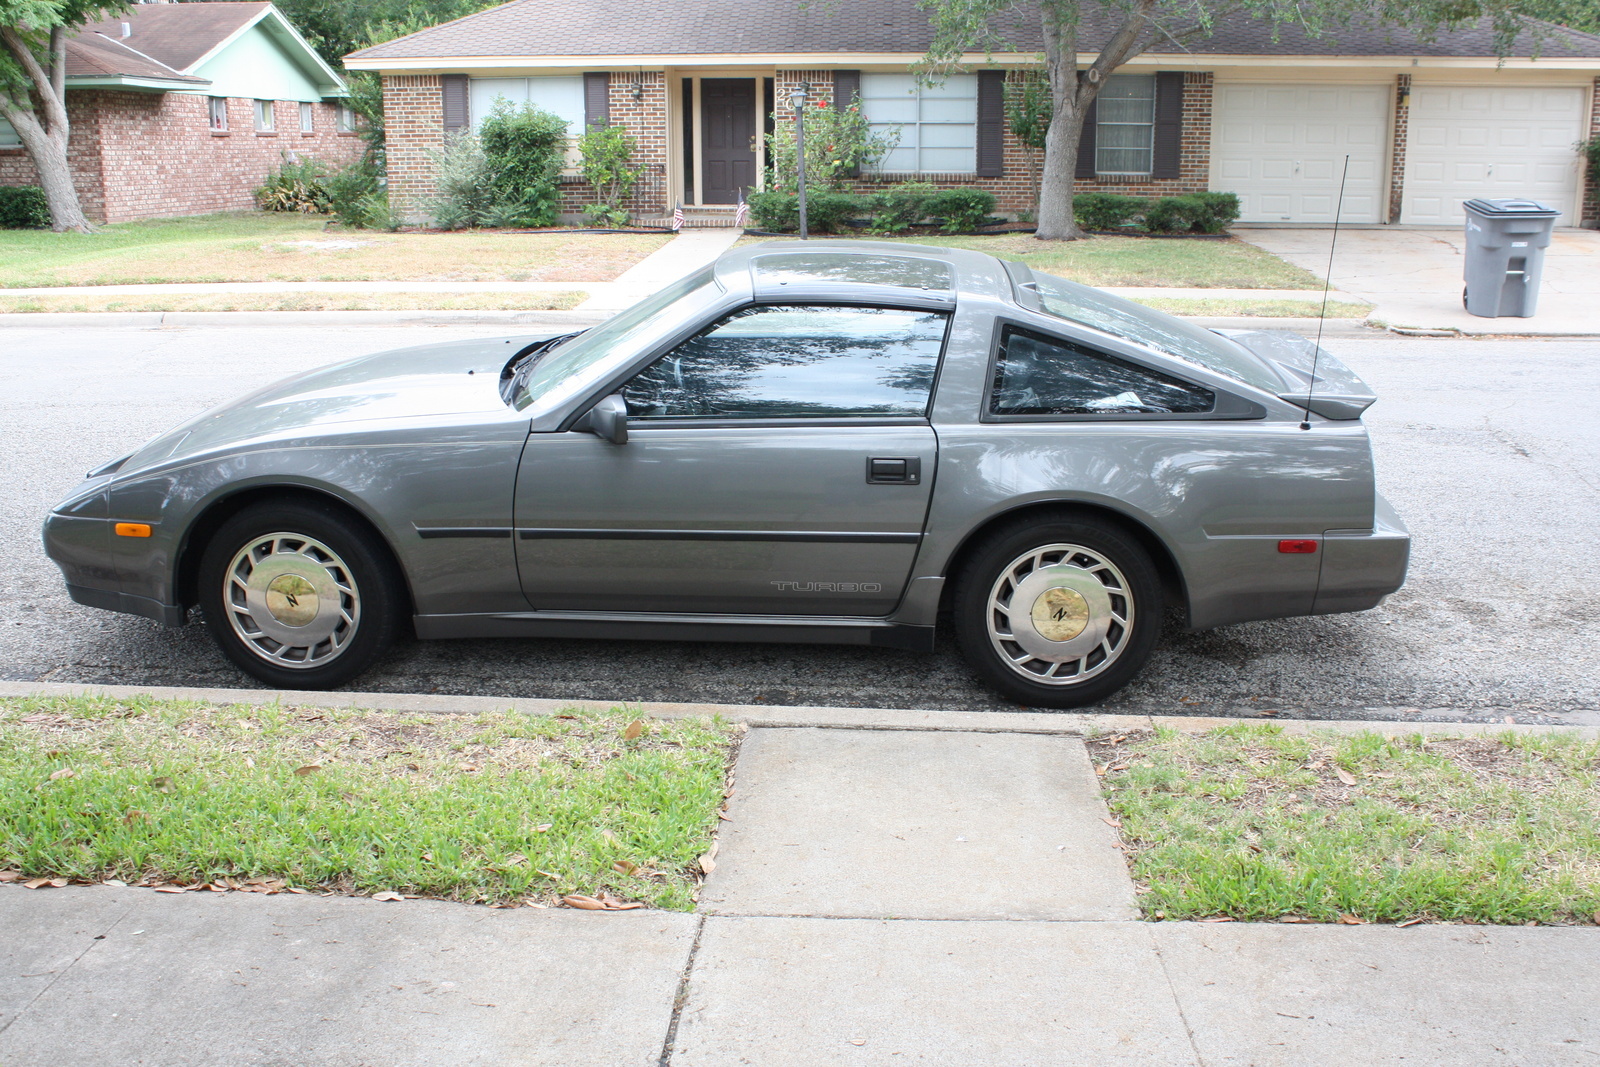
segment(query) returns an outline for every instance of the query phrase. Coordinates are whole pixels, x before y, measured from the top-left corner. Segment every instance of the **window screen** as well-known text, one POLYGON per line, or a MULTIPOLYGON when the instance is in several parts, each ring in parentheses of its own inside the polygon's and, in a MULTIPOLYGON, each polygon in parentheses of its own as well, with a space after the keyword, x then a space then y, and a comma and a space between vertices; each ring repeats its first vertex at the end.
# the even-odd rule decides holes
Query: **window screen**
POLYGON ((860 97, 862 111, 877 134, 899 132, 899 144, 875 165, 878 171, 892 173, 976 173, 978 79, 976 75, 952 75, 939 85, 920 85, 915 75, 862 73, 860 97))
POLYGON ((1103 415, 1151 413, 1201 413, 1213 410, 1216 395, 1207 389, 1069 342, 1045 337, 1013 328, 1006 331, 996 366, 989 407, 990 414, 1004 416, 1103 415))
POLYGON ((741 311, 670 352, 632 380, 622 391, 631 416, 646 418, 773 418, 868 416, 925 416, 948 320, 944 313, 880 308, 809 306, 762 306, 741 311))
POLYGON ((1156 81, 1155 75, 1111 75, 1097 97, 1096 148, 1096 173, 1104 175, 1126 174, 1147 175, 1152 171, 1156 81))
POLYGON ((582 75, 566 76, 539 76, 520 78, 473 78, 470 82, 470 103, 471 125, 476 130, 502 97, 515 106, 527 103, 554 114, 568 124, 568 136, 578 137, 584 134, 585 114, 584 80, 582 75))
POLYGON ((302 102, 299 105, 299 122, 301 132, 309 133, 314 131, 314 109, 312 103, 302 102))
POLYGON ((255 129, 262 132, 269 132, 275 130, 275 113, 274 100, 254 100, 255 129))
POLYGON ((209 124, 211 131, 228 131, 227 99, 218 97, 208 97, 209 109, 209 124))

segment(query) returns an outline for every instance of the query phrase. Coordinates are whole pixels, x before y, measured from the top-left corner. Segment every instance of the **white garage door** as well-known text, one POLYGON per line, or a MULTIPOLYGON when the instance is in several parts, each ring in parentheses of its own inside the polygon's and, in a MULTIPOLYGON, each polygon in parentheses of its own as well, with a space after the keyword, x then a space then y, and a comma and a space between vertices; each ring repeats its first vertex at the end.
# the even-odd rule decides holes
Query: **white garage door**
POLYGON ((1559 225, 1575 225, 1580 164, 1573 145, 1582 138, 1585 90, 1574 88, 1459 88, 1418 86, 1412 92, 1401 223, 1456 225, 1463 223, 1462 201, 1472 198, 1529 197, 1563 210, 1559 225))
POLYGON ((1385 206, 1383 175, 1388 129, 1389 92, 1386 86, 1220 85, 1216 90, 1213 130, 1213 189, 1239 194, 1242 221, 1333 222, 1345 154, 1350 153, 1350 163, 1342 219, 1348 222, 1380 222, 1385 206))

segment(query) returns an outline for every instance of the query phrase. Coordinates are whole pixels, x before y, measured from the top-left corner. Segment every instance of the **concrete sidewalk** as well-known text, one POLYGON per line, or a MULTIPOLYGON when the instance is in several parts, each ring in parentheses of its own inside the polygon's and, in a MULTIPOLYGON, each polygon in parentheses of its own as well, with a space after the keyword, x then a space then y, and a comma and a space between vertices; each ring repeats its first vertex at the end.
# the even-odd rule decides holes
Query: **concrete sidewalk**
POLYGON ((1144 923, 1081 738, 1002 730, 868 728, 754 727, 742 749, 716 867, 702 889, 699 913, 597 913, 310 896, 185 893, 114 887, 0 888, 0 1059, 9 1067, 90 1064, 450 1067, 469 1064, 724 1067, 735 1065, 1165 1065, 1373 1063, 1569 1065, 1599 1058, 1600 929, 1144 923))

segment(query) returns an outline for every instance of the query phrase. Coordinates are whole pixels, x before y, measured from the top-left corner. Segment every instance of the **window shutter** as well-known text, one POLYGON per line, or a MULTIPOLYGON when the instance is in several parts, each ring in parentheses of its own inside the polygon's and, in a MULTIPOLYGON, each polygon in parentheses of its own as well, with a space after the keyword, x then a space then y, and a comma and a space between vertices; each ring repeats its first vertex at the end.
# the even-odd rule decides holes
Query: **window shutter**
POLYGON ((583 75, 584 83, 585 129, 598 125, 609 125, 609 96, 610 74, 606 72, 587 72, 583 75))
POLYGON ((468 99, 468 76, 463 74, 446 74, 441 77, 443 108, 443 127, 446 132, 454 132, 464 129, 470 125, 470 119, 468 99))
MULTIPOLYGON (((832 76, 832 98, 835 107, 846 107, 859 100, 861 84, 861 72, 857 70, 834 70, 832 76)), ((851 167, 846 173, 847 177, 858 177, 861 169, 858 164, 851 167)))
POLYGON ((1003 149, 1005 118, 1004 85, 1006 75, 1005 71, 979 71, 978 79, 976 147, 976 174, 980 177, 1003 177, 1003 149))
POLYGON ((1096 159, 1096 146, 1097 100, 1091 102, 1083 122, 1075 173, 1075 178, 1083 180, 1093 180, 1097 175, 1096 159))
POLYGON ((1158 72, 1155 76, 1156 80, 1152 167, 1151 177, 1172 179, 1180 177, 1183 95, 1183 72, 1158 72))

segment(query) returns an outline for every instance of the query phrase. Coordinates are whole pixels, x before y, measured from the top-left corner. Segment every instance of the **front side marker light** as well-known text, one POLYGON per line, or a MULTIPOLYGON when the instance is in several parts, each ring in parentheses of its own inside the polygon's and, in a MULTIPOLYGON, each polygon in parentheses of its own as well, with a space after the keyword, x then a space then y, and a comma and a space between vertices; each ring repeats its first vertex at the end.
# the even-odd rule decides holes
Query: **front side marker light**
POLYGON ((119 522, 114 525, 115 535, 123 537, 151 537, 153 532, 151 525, 143 523, 119 522))
POLYGON ((1318 551, 1318 542, 1313 539, 1286 539, 1278 541, 1278 552, 1285 554, 1312 554, 1318 551))

